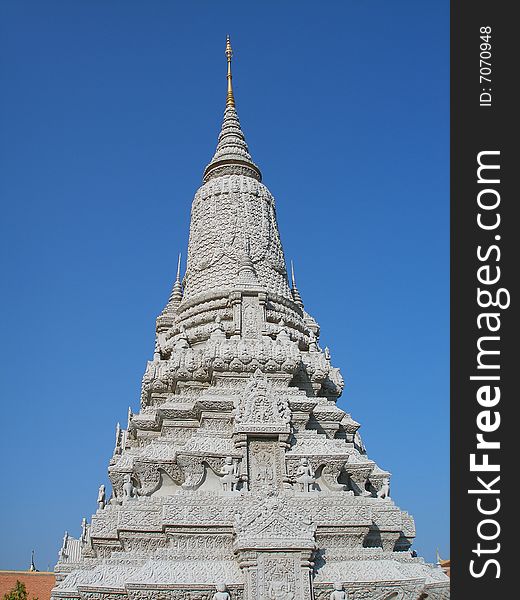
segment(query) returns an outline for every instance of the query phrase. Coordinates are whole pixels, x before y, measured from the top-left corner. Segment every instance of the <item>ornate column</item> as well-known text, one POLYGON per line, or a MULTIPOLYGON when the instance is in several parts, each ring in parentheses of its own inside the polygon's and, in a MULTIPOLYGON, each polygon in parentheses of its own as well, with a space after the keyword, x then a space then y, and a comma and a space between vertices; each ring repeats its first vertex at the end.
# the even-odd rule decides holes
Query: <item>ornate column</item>
POLYGON ((313 600, 312 583, 313 556, 315 548, 315 525, 285 508, 283 498, 274 493, 259 499, 255 507, 237 517, 235 525, 236 539, 233 550, 244 573, 244 599, 249 600, 313 600))

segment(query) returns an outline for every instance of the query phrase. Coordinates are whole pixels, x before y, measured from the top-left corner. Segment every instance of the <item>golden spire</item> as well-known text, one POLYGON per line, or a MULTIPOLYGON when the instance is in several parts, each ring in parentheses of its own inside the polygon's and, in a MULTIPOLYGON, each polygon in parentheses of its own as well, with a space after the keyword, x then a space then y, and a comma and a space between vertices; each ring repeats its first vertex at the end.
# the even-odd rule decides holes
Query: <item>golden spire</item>
POLYGON ((225 54, 227 58, 228 71, 227 72, 227 79, 228 85, 226 101, 226 107, 234 107, 235 103, 232 86, 231 58, 233 54, 229 35, 227 35, 226 44, 225 54))

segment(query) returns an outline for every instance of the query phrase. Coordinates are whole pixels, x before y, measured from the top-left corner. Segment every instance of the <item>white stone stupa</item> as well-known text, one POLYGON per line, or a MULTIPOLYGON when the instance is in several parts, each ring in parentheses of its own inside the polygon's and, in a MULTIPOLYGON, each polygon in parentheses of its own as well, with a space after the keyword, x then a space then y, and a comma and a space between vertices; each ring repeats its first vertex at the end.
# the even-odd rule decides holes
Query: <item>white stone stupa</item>
POLYGON ((235 108, 231 70, 232 49, 227 38, 228 92, 222 127, 215 154, 204 171, 203 182, 193 199, 186 272, 181 282, 180 264, 169 301, 156 320, 155 352, 144 373, 139 412, 129 411, 127 429, 117 427, 115 449, 108 468, 112 492, 99 487, 98 507, 89 524, 84 518, 79 540, 65 534, 56 569, 57 583, 51 596, 55 600, 313 600, 442 600, 449 598, 449 580, 440 568, 430 565, 409 550, 415 535, 414 519, 395 505, 390 496, 390 474, 369 458, 358 433, 359 423, 336 405, 344 385, 340 371, 332 365, 329 351, 319 346, 319 325, 306 310, 292 275, 290 286, 276 219, 274 200, 249 152, 235 108))

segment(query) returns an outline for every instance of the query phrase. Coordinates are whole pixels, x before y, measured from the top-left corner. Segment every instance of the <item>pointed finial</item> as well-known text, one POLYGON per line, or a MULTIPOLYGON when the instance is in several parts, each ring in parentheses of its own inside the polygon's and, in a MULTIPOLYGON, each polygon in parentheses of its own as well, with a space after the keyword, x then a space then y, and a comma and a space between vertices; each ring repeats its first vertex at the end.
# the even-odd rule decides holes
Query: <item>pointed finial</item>
POLYGON ((179 253, 178 260, 177 271, 176 280, 179 281, 180 281, 180 277, 181 261, 181 253, 179 253))
POLYGON ((32 550, 31 555, 31 560, 30 569, 28 569, 32 572, 37 571, 34 560, 34 550, 32 550))
POLYGON ((292 287, 294 288, 296 287, 294 269, 294 265, 292 259, 291 261, 291 275, 292 287))
POLYGON ((238 279, 241 284, 250 285, 258 285, 258 281, 253 262, 250 255, 250 241, 248 235, 244 235, 243 240, 243 251, 238 263, 238 279))
POLYGON ((231 60, 233 53, 230 41, 229 35, 227 35, 226 43, 225 56, 226 54, 228 68, 227 73, 227 80, 228 84, 227 91, 226 103, 226 107, 235 107, 235 102, 233 92, 232 83, 231 60))
POLYGON ((121 436, 121 427, 119 422, 117 422, 116 426, 115 445, 115 451, 120 450, 121 436))
POLYGON ((176 277, 169 300, 169 304, 171 304, 175 307, 178 307, 182 299, 183 295, 183 291, 182 284, 180 279, 181 263, 181 253, 179 253, 176 277))
POLYGON ((297 288, 295 280, 294 267, 292 259, 291 261, 291 271, 292 293, 293 299, 296 304, 302 308, 303 308, 304 305, 300 294, 298 289, 297 288))

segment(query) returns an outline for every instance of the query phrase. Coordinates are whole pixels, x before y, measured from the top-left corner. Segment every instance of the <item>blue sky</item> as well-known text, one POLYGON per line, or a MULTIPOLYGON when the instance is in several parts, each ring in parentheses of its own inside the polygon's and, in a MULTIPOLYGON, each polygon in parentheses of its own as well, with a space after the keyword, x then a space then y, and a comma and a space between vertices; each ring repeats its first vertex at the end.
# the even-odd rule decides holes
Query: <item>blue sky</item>
POLYGON ((449 555, 449 146, 449 5, 447 1, 234 2, 40 1, 0 1, 0 164, 2 293, 1 297, 2 433, 0 440, 3 469, 0 520, 0 568, 27 568, 34 547, 38 569, 53 567, 65 528, 77 536, 82 516, 94 513, 98 485, 106 480, 116 421, 126 422, 127 406, 138 410, 140 379, 153 350, 155 318, 167 300, 175 273, 177 252, 186 252, 191 200, 215 146, 225 101, 225 34, 232 35, 236 105, 252 154, 277 202, 278 220, 287 260, 294 259, 298 285, 306 307, 322 325, 321 345, 331 348, 333 363, 341 368, 347 383, 340 405, 358 421, 370 457, 392 472, 392 495, 397 503, 415 516, 418 533, 414 549, 433 562, 437 546, 445 557, 449 555))

